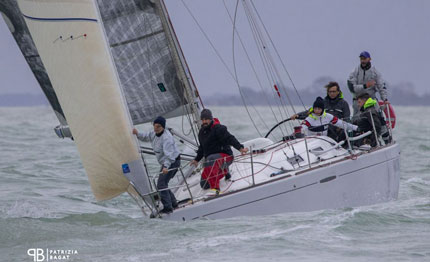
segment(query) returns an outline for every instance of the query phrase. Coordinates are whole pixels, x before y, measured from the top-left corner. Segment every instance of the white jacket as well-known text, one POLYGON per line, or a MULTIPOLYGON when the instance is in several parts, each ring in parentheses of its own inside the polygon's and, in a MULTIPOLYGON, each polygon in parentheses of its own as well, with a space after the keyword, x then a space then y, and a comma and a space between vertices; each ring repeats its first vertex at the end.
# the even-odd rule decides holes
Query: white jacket
POLYGON ((302 123, 302 128, 305 135, 322 135, 327 136, 328 126, 330 124, 343 129, 356 131, 358 127, 350 123, 341 120, 331 114, 327 113, 324 111, 322 115, 319 116, 312 112, 302 123))
POLYGON ((171 164, 175 162, 176 159, 180 154, 173 137, 170 132, 166 128, 161 136, 157 136, 154 131, 145 132, 141 133, 139 132, 137 136, 139 140, 147 142, 151 142, 153 150, 160 165, 164 167, 169 168, 171 164))

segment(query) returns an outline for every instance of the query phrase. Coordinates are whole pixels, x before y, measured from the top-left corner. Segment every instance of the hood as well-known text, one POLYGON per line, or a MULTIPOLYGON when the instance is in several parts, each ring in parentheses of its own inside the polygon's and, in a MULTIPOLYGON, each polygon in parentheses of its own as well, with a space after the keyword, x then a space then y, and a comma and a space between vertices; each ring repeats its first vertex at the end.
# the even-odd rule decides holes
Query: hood
POLYGON ((220 123, 219 119, 217 118, 213 118, 213 124, 210 126, 213 127, 216 125, 219 125, 220 123))
POLYGON ((363 109, 367 109, 368 108, 376 105, 377 101, 375 99, 369 98, 365 103, 363 106, 363 109))
POLYGON ((309 117, 314 118, 312 119, 317 120, 319 118, 325 117, 326 115, 326 111, 324 110, 322 114, 318 116, 319 115, 317 115, 313 112, 313 108, 309 109, 312 110, 310 114, 309 113, 309 117))

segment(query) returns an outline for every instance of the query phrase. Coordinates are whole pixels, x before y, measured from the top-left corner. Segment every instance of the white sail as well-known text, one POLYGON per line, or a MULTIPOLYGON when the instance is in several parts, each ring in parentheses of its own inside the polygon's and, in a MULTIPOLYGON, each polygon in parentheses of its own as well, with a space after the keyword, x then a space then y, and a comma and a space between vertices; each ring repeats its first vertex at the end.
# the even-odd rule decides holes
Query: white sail
POLYGON ((129 182, 124 176, 122 170, 122 164, 132 162, 140 159, 137 142, 131 131, 132 123, 119 84, 100 21, 95 3, 90 0, 73 0, 29 1, 19 0, 18 3, 27 25, 59 100, 79 151, 82 162, 87 174, 94 194, 97 200, 102 200, 111 198, 127 190, 129 182))

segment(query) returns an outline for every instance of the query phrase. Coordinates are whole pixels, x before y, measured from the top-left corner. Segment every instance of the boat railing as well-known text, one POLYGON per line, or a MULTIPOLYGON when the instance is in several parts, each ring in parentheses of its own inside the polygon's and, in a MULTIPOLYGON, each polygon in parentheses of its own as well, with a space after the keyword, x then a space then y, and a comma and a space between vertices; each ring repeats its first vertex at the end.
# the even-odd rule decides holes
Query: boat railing
POLYGON ((356 141, 368 136, 373 133, 370 131, 368 131, 360 135, 353 137, 348 137, 348 135, 346 140, 343 140, 329 148, 325 150, 320 150, 310 149, 312 150, 308 151, 316 155, 321 155, 326 153, 341 146, 347 141, 351 142, 356 141))

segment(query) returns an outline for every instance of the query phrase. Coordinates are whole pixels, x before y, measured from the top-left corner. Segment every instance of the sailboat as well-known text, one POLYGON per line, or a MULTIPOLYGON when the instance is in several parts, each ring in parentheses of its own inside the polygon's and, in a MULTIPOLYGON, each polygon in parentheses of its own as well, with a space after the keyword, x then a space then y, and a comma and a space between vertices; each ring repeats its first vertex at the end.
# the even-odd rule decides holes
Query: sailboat
MULTIPOLYGON (((81 0, 77 1, 57 0, 46 1, 6 0, 0 3, 0 11, 32 71, 49 101, 59 121, 55 131, 60 138, 72 138, 76 145, 95 198, 100 201, 110 199, 126 192, 135 200, 146 216, 157 214, 160 208, 159 195, 152 181, 154 177, 147 168, 144 154, 151 153, 151 149, 141 147, 132 132, 133 126, 152 121, 158 114, 166 117, 185 116, 193 132, 191 138, 171 129, 171 133, 190 148, 183 155, 184 162, 193 159, 198 142, 196 136, 200 127, 199 114, 203 105, 168 14, 166 6, 162 0, 81 0)), ((339 143, 326 136, 302 136, 297 133, 275 140, 268 139, 268 135, 244 142, 250 153, 242 156, 235 150, 235 161, 230 167, 232 178, 221 182, 221 194, 215 195, 208 190, 202 189, 199 182, 202 168, 194 168, 185 162, 177 173, 178 183, 171 188, 179 201, 179 208, 170 214, 155 216, 163 219, 185 221, 203 218, 217 219, 239 216, 267 215, 286 212, 297 212, 368 205, 394 200, 398 195, 400 175, 399 162, 399 147, 395 140, 388 144, 375 147, 352 147, 351 142, 371 134, 369 132, 356 137, 350 137, 339 143)), ((280 127, 285 121, 281 121, 273 129, 280 127)), ((281 95, 275 84, 276 92, 281 95)))

